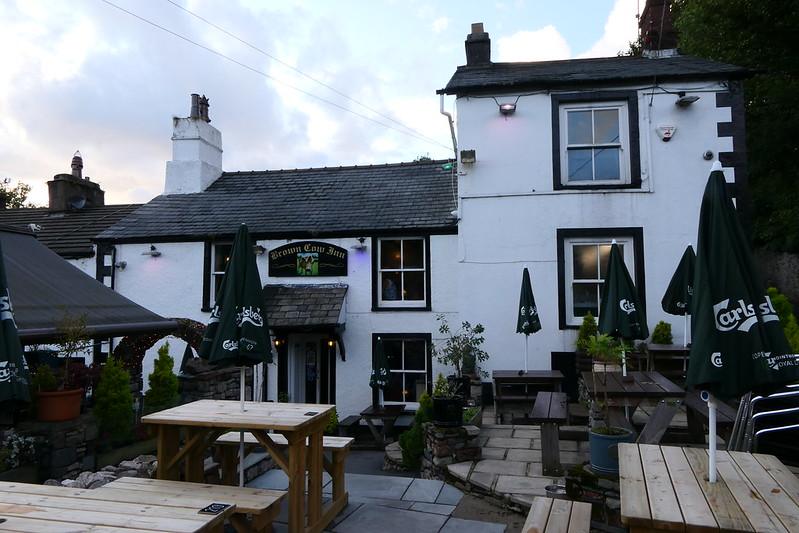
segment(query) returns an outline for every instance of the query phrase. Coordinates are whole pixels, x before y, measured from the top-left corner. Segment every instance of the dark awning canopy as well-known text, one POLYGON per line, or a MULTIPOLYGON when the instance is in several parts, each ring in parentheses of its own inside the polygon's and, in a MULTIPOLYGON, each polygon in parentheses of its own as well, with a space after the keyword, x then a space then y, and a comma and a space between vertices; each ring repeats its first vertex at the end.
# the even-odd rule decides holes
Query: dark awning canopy
POLYGON ((345 298, 348 286, 344 284, 305 284, 301 285, 264 285, 263 290, 268 323, 273 330, 326 331, 333 331, 343 326, 345 298))
POLYGON ((166 319, 142 307, 107 287, 70 264, 39 242, 32 234, 7 227, 0 227, 0 233, 12 303, 20 338, 23 344, 57 342, 59 324, 66 316, 85 316, 87 332, 91 337, 115 337, 138 333, 174 330, 177 326, 175 321, 166 319))

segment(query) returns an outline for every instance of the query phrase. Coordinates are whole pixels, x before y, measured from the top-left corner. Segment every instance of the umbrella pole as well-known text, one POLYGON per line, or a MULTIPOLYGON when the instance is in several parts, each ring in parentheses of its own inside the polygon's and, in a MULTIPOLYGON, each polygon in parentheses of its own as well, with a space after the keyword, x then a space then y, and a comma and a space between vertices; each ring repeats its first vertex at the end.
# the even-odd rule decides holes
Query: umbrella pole
MULTIPOLYGON (((683 347, 687 349, 688 339, 688 315, 687 312, 684 316, 684 338, 683 347)), ((685 374, 687 367, 687 358, 683 356, 683 374, 685 374)))
POLYGON ((627 375, 626 354, 627 353, 623 350, 621 354, 622 369, 622 373, 623 377, 626 377, 627 375))
POLYGON ((708 479, 711 484, 717 482, 716 459, 717 440, 716 437, 716 422, 717 406, 715 397, 707 391, 703 391, 702 396, 707 402, 708 408, 708 434, 709 454, 708 479))
MULTIPOLYGON (((240 430, 239 457, 239 486, 244 487, 244 432, 240 430)), ((240 406, 241 412, 245 411, 244 405, 245 393, 245 368, 243 365, 240 369, 240 406)))
POLYGON ((528 352, 529 348, 528 344, 529 336, 525 334, 525 360, 524 369, 526 374, 528 371, 528 352))

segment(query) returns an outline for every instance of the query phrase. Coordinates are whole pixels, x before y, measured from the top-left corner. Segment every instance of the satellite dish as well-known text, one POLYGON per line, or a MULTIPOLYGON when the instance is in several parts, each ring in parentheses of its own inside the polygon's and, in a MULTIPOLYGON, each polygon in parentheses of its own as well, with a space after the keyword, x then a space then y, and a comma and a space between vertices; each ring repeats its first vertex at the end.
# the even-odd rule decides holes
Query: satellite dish
POLYGON ((77 196, 73 196, 68 199, 70 208, 79 210, 85 207, 86 203, 86 197, 78 195, 77 196))

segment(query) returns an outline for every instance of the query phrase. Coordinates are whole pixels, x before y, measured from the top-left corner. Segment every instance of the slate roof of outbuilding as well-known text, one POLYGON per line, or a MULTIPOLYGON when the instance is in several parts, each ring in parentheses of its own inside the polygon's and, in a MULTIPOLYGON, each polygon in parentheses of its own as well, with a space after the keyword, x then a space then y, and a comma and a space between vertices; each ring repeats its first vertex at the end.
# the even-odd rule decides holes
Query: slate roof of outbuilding
POLYGON ((565 88, 577 86, 618 83, 651 83, 672 80, 736 79, 747 76, 749 71, 741 67, 686 55, 678 55, 673 57, 650 58, 634 56, 531 62, 494 63, 476 66, 459 66, 444 89, 437 90, 439 94, 455 94, 459 95, 500 90, 521 89, 529 90, 565 88))
POLYGON ((211 236, 225 236, 234 234, 240 223, 246 223, 252 235, 258 238, 276 237, 280 238, 347 234, 354 235, 423 230, 455 232, 456 222, 451 213, 455 208, 457 177, 454 169, 443 169, 448 160, 429 161, 393 164, 266 171, 226 172, 203 192, 190 194, 160 195, 98 236, 99 240, 130 242, 155 240, 195 240, 211 236))
POLYGON ((263 287, 263 294, 267 311, 267 322, 271 328, 290 327, 332 327, 338 325, 348 286, 344 284, 274 285, 270 284, 263 287))
POLYGON ((46 208, 0 209, 0 224, 28 230, 30 224, 37 224, 41 229, 33 232, 39 241, 65 259, 85 258, 94 256, 92 238, 134 211, 142 204, 122 204, 91 207, 73 211, 53 212, 46 208))

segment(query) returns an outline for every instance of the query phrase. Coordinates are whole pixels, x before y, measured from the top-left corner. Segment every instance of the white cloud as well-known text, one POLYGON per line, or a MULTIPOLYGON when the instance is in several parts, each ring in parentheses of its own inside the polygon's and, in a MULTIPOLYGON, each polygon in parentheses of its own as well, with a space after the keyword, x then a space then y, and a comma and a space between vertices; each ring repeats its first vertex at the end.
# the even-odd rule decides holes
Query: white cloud
POLYGON ((628 43, 637 39, 638 29, 636 16, 637 10, 637 0, 616 0, 605 24, 603 36, 586 51, 578 55, 579 58, 590 57, 605 57, 616 56, 618 52, 628 49, 628 43))
POLYGON ((497 61, 504 62, 554 60, 570 58, 571 50, 568 43, 553 25, 548 25, 540 29, 532 31, 520 31, 509 36, 500 38, 498 42, 497 61))
POLYGON ((435 19, 432 24, 432 28, 435 33, 440 33, 444 31, 448 28, 450 20, 446 17, 440 17, 435 19))

